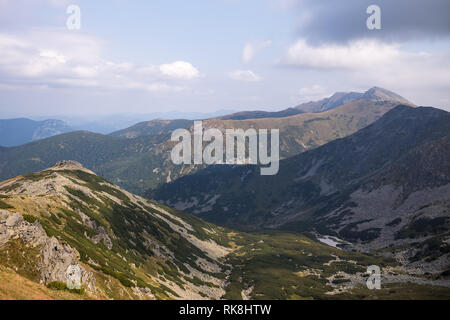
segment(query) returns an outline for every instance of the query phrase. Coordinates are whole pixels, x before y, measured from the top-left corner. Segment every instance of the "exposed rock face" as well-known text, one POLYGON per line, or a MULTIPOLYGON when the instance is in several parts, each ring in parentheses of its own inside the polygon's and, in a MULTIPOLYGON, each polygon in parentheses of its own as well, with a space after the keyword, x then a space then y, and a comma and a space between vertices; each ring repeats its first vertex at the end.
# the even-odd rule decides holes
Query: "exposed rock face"
POLYGON ((145 298, 154 300, 155 297, 152 293, 150 289, 145 287, 133 287, 132 289, 134 294, 139 297, 140 300, 144 300, 145 298))
POLYGON ((0 247, 2 246, 12 238, 20 238, 31 247, 35 247, 44 244, 48 237, 42 227, 38 222, 31 224, 25 221, 21 215, 17 213, 12 213, 3 209, 0 213, 0 247))
POLYGON ((96 228, 98 234, 93 237, 92 240, 96 244, 102 241, 104 241, 103 242, 107 248, 111 250, 113 246, 113 244, 105 229, 101 226, 96 228))
POLYGON ((112 240, 111 239, 105 229, 101 226, 97 226, 97 223, 91 219, 85 214, 81 211, 77 209, 77 212, 80 216, 82 220, 84 225, 90 228, 95 230, 98 234, 90 238, 85 234, 86 237, 96 244, 102 241, 107 248, 111 250, 113 246, 112 240))
POLYGON ((82 164, 76 161, 72 160, 63 160, 58 162, 52 167, 48 169, 51 170, 79 170, 87 172, 91 174, 96 174, 90 170, 86 169, 82 164))
POLYGON ((42 258, 41 281, 44 283, 49 283, 55 281, 68 282, 68 270, 70 266, 75 266, 79 268, 81 272, 81 284, 85 286, 91 291, 95 290, 95 279, 92 274, 88 272, 78 263, 79 259, 79 254, 77 250, 68 245, 62 244, 55 238, 47 238, 41 252, 42 258))
POLYGON ((6 244, 9 240, 16 239, 21 239, 28 247, 41 247, 40 254, 40 262, 39 267, 41 275, 41 283, 47 284, 55 281, 68 282, 68 276, 67 271, 70 266, 75 266, 81 270, 81 284, 90 291, 94 291, 96 287, 95 280, 92 273, 86 271, 79 263, 79 254, 77 250, 65 244, 63 244, 57 239, 53 237, 49 238, 39 222, 29 223, 20 214, 2 210, 0 213, 0 247, 6 244))

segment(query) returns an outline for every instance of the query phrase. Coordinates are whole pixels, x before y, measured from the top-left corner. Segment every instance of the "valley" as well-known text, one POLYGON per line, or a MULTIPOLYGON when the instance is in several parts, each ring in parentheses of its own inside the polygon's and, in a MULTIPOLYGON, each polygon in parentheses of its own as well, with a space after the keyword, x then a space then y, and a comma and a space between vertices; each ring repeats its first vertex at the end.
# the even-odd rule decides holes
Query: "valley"
POLYGON ((450 189, 449 153, 450 113, 433 108, 417 107, 402 97, 381 88, 373 88, 364 93, 338 93, 329 98, 297 107, 294 115, 244 113, 203 120, 203 129, 280 129, 280 162, 279 174, 261 177, 258 165, 175 165, 169 157, 175 142, 170 141, 171 132, 181 127, 192 133, 194 129, 192 120, 156 120, 141 123, 109 135, 80 131, 66 133, 12 148, 0 148, 0 186, 0 277, 12 278, 24 285, 22 291, 6 280, 0 287, 0 297, 19 300, 28 289, 33 299, 249 299, 447 299, 450 293, 449 265, 450 189), (367 289, 367 268, 372 265, 381 267, 382 290, 367 289), (68 265, 81 269, 81 290, 72 290, 66 286, 68 265))
POLYGON ((431 108, 398 106, 371 125, 345 138, 337 140, 318 148, 281 161, 279 174, 272 177, 261 177, 257 166, 213 166, 165 185, 148 193, 148 196, 166 204, 192 213, 207 220, 239 230, 278 229, 301 232, 316 231, 320 234, 335 236, 351 242, 353 249, 364 251, 378 250, 389 256, 394 256, 425 272, 445 272, 449 262, 449 236, 450 190, 449 151, 450 118, 447 112, 431 108))

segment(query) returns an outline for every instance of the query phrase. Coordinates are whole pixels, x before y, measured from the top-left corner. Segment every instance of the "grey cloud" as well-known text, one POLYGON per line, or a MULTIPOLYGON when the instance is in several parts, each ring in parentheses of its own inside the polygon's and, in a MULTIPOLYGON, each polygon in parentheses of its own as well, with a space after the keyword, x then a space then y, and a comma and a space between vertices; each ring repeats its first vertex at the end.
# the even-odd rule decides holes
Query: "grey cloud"
POLYGON ((320 1, 314 0, 299 0, 296 6, 298 17, 298 36, 305 38, 311 43, 332 42, 347 42, 351 40, 368 37, 382 39, 386 41, 401 41, 430 39, 450 37, 450 0, 349 0, 345 1, 327 0, 320 1), (367 7, 373 4, 380 6, 381 12, 382 30, 367 30, 366 21, 369 16, 366 12, 367 7))

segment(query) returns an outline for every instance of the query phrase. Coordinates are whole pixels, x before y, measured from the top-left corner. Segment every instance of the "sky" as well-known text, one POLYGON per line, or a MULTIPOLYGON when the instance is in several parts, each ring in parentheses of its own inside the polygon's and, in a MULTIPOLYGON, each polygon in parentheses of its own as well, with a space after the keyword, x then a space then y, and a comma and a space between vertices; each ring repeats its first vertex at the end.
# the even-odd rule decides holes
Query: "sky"
POLYGON ((0 0, 0 117, 31 117, 51 115, 105 115, 125 113, 146 113, 176 111, 209 113, 219 110, 278 110, 325 97, 340 91, 364 91, 376 85, 395 92, 415 103, 450 110, 450 1, 446 0, 210 0, 33 0, 0 0), (381 30, 369 30, 366 25, 368 7, 374 4, 380 8, 381 30), (68 9, 73 4, 80 9, 80 29, 67 28, 74 12, 68 9))

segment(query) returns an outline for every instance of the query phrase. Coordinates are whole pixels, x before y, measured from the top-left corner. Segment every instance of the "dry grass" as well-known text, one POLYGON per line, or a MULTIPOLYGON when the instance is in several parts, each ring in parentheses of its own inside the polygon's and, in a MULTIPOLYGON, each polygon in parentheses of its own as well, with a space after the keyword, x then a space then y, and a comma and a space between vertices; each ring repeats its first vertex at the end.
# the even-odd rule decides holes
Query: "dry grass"
POLYGON ((0 267, 0 300, 73 300, 86 299, 87 296, 75 294, 65 291, 52 290, 43 285, 39 284, 19 275, 11 269, 1 266, 0 267))

